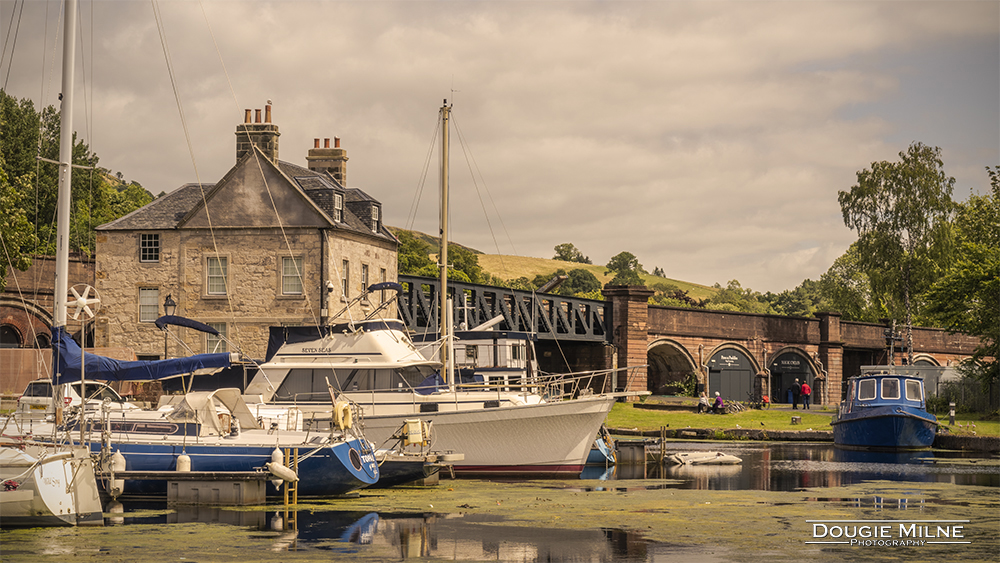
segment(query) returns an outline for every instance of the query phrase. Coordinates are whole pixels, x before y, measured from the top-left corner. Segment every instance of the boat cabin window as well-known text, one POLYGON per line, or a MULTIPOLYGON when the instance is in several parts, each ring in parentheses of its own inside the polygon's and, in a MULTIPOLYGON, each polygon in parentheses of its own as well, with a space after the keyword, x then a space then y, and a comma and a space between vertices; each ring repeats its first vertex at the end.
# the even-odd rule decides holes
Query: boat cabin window
POLYGON ((882 379, 882 399, 899 399, 900 395, 899 380, 894 378, 882 379))
POLYGON ((348 392, 359 391, 410 391, 434 372, 428 366, 410 366, 394 369, 291 369, 273 397, 278 401, 329 401, 329 393, 326 380, 338 391, 348 392))
POLYGON ((864 401, 867 400, 874 400, 876 397, 876 380, 872 379, 866 379, 858 382, 858 400, 864 401))
POLYGON ((905 387, 906 399, 912 401, 922 401, 923 397, 922 396, 920 381, 914 380, 907 380, 905 383, 905 387))

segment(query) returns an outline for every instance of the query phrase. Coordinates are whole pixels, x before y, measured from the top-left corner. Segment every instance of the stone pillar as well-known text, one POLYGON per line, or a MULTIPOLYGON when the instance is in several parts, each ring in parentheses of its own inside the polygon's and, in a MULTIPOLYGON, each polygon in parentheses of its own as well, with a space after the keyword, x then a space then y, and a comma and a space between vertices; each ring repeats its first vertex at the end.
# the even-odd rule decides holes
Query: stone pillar
MULTIPOLYGON (((619 368, 629 367, 634 368, 619 374, 618 385, 619 390, 642 392, 647 391, 647 373, 646 369, 648 341, 648 299, 655 293, 644 286, 607 286, 601 291, 612 303, 612 318, 613 342, 617 349, 619 368), (633 375, 629 381, 628 375, 633 375)), ((632 396, 627 400, 635 400, 637 396, 632 396)))
POLYGON ((841 384, 843 380, 843 354, 844 344, 841 332, 841 314, 834 312, 819 312, 814 314, 820 321, 819 359, 822 363, 826 376, 821 394, 813 400, 815 404, 839 404, 841 395, 841 384))

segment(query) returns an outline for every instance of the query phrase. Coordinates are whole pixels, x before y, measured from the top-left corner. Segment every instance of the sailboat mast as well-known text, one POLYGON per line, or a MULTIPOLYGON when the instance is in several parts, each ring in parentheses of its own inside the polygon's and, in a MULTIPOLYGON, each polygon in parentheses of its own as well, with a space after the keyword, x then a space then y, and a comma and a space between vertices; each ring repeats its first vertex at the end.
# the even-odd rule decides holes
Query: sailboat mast
POLYGON ((440 291, 439 320, 441 340, 441 350, 440 357, 443 367, 448 371, 441 375, 446 378, 446 382, 449 386, 453 385, 452 374, 449 368, 451 359, 450 336, 451 330, 449 325, 447 281, 448 269, 448 208, 449 194, 448 190, 449 170, 449 128, 450 108, 446 98, 440 111, 442 132, 441 143, 441 199, 439 225, 440 247, 439 255, 440 279, 440 291))
POLYGON ((53 328, 66 326, 68 283, 69 235, 73 142, 73 104, 75 48, 75 32, 77 24, 77 0, 65 0, 65 16, 62 73, 59 168, 57 216, 57 238, 54 295, 53 328))

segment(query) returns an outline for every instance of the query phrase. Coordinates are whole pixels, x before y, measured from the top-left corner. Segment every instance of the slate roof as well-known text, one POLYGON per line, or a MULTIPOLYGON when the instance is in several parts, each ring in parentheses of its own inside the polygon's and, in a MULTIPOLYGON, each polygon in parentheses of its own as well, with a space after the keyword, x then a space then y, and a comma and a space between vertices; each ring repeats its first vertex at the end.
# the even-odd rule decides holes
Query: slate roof
MULTIPOLYGON (((334 223, 334 229, 350 231, 396 242, 396 238, 391 233, 381 222, 379 232, 373 232, 370 227, 370 215, 360 218, 357 213, 362 209, 370 209, 370 204, 380 204, 377 200, 358 188, 344 188, 332 175, 318 172, 280 160, 277 167, 286 176, 332 219, 333 215, 332 193, 339 192, 344 196, 343 221, 334 223)), ((202 189, 207 196, 216 184, 187 184, 141 208, 116 220, 97 227, 98 231, 176 229, 185 216, 194 208, 202 203, 202 189)))
POLYGON ((178 224, 193 207, 201 202, 203 197, 202 189, 206 196, 216 184, 194 184, 187 184, 139 209, 111 222, 98 226, 95 230, 156 230, 176 228, 178 224))

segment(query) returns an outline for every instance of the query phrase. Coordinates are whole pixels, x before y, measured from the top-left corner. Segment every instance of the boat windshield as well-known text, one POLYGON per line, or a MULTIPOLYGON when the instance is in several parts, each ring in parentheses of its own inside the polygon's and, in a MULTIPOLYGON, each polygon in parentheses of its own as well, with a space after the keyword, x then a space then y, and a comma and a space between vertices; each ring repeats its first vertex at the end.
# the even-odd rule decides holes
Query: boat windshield
POLYGON ((906 399, 912 401, 922 401, 921 382, 916 380, 907 380, 905 383, 905 387, 906 399))
POLYGON ((882 399, 899 399, 900 395, 899 380, 894 378, 887 378, 882 380, 882 399))
POLYGON ((391 391, 410 392, 434 372, 433 367, 420 365, 400 368, 370 369, 357 368, 353 369, 291 369, 272 398, 277 401, 329 401, 327 382, 336 390, 341 392, 364 391, 391 391))

